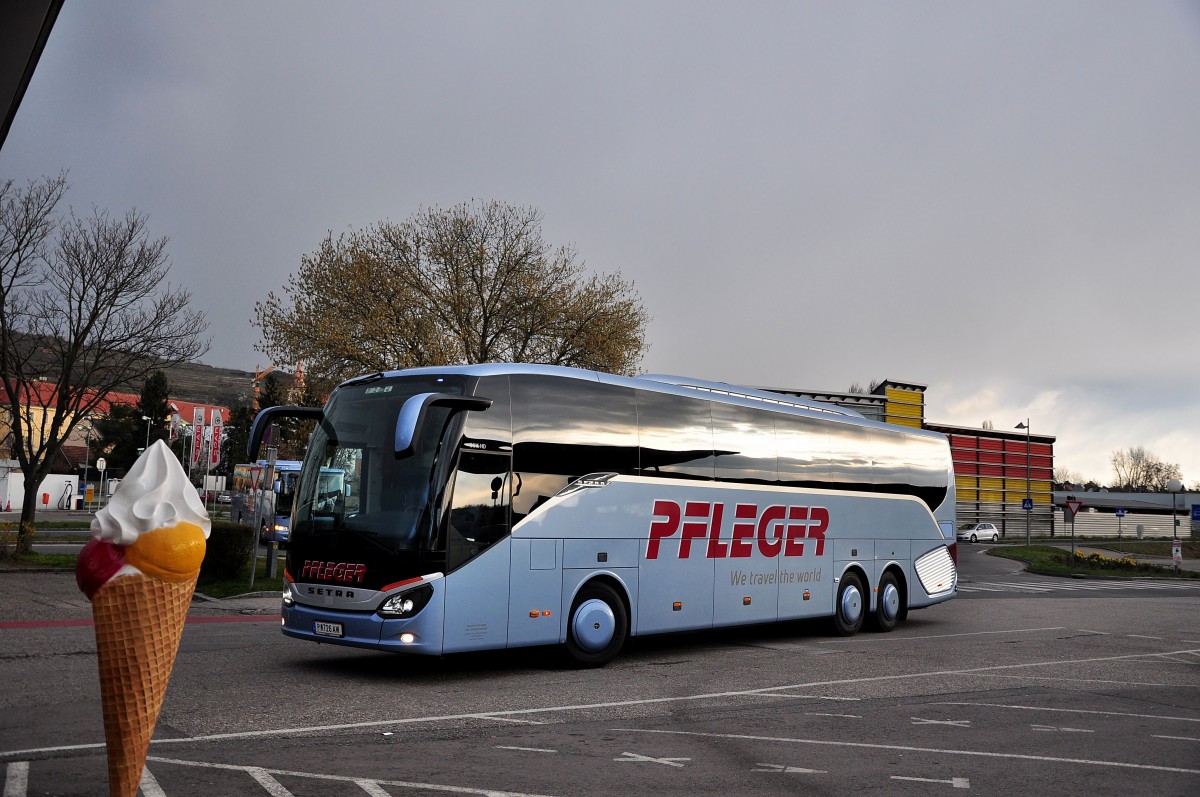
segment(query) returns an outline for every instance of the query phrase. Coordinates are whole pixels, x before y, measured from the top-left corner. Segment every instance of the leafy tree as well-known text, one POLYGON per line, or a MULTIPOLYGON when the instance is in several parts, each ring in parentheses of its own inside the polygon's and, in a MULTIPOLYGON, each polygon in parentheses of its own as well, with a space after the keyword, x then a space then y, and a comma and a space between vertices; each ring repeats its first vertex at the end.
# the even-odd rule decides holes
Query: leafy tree
MULTIPOLYGON (((166 441, 169 436, 169 420, 170 412, 169 403, 170 385, 166 374, 160 370, 152 373, 144 383, 137 406, 142 416, 149 417, 149 444, 161 439, 166 441)), ((143 438, 144 446, 147 440, 143 438)))
POLYGON ((262 382, 257 397, 258 406, 260 410, 275 406, 282 406, 287 404, 287 392, 284 387, 282 381, 277 374, 271 373, 262 382))
MULTIPOLYGON (((273 440, 278 459, 285 460, 302 458, 310 434, 314 425, 312 421, 302 423, 294 418, 285 418, 276 422, 277 434, 273 440)), ((286 390, 281 379, 275 374, 271 374, 263 380, 258 398, 259 410, 271 407, 299 403, 303 404, 306 397, 310 401, 312 396, 293 395, 294 391, 286 390)), ((305 393, 309 392, 307 382, 305 393)), ((265 456, 265 451, 259 454, 265 456)))
POLYGON ((1178 465, 1164 462, 1143 447, 1139 446, 1113 452, 1111 458, 1115 479, 1114 486, 1130 492, 1161 492, 1166 490, 1167 482, 1171 479, 1181 478, 1181 471, 1178 465))
POLYGON ((142 418, 143 413, 136 405, 114 404, 106 416, 95 419, 94 426, 99 434, 99 447, 107 461, 107 476, 116 477, 128 470, 144 448, 147 423, 142 418))
POLYGON ((231 407, 229 421, 225 428, 225 437, 222 444, 221 465, 221 473, 232 474, 233 465, 247 461, 247 443, 249 432, 255 416, 253 409, 247 404, 239 404, 231 407))
POLYGON ((138 401, 133 405, 116 404, 111 407, 107 417, 101 416, 94 421, 94 427, 99 434, 99 447, 105 454, 110 474, 114 476, 128 469, 147 446, 157 440, 169 438, 168 423, 170 384, 164 372, 155 370, 147 379, 142 388, 138 401))
POLYGON ((195 358, 207 351, 208 341, 201 337, 208 325, 202 313, 189 310, 190 294, 163 284, 169 270, 165 238, 151 239, 145 216, 133 210, 118 218, 98 208, 84 218, 57 209, 68 188, 65 174, 16 186, 12 180, 0 182, 0 397, 11 429, 14 453, 24 477, 24 502, 16 549, 18 555, 28 551, 33 538, 37 488, 72 430, 100 407, 110 392, 127 392, 154 372, 195 358))
POLYGON ((553 247, 542 238, 540 211, 494 201, 463 203, 448 209, 423 209, 403 223, 382 222, 335 238, 329 233, 315 252, 302 258, 299 271, 290 276, 281 296, 273 292, 255 306, 254 322, 263 336, 257 348, 277 362, 303 361, 320 391, 357 374, 402 367, 504 361, 573 365, 618 373, 634 374, 645 348, 646 312, 631 283, 616 275, 589 274, 573 247, 553 247))

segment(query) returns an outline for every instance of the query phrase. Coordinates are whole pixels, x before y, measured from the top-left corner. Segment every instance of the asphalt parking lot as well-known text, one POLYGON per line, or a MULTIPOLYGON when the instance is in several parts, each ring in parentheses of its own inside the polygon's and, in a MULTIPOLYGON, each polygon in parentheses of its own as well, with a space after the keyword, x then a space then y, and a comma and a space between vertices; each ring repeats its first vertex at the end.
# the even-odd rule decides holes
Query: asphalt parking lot
MULTIPOLYGON (((1063 579, 1054 590, 1007 562, 967 551, 960 557, 963 594, 948 604, 917 612, 894 633, 833 637, 821 623, 784 625, 637 640, 614 664, 596 671, 564 667, 551 649, 415 660, 297 642, 278 634, 272 598, 194 606, 151 753, 142 793, 157 795, 663 794, 927 793, 1198 793, 1200 784, 1200 586, 1146 583, 1086 591, 1063 579)), ((87 605, 71 596, 74 584, 0 574, 0 605, 10 607, 35 593, 40 625, 0 625, 0 706, 7 718, 0 730, 0 765, 14 794, 94 794, 105 769, 87 605)))

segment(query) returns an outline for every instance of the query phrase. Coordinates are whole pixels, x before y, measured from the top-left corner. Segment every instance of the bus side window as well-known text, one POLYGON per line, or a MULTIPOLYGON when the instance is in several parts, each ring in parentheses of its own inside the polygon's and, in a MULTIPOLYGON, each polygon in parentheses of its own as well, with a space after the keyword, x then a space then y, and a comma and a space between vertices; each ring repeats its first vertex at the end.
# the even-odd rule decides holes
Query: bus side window
POLYGON ((454 476, 453 491, 448 520, 448 566, 452 568, 465 561, 508 534, 509 530, 510 484, 510 459, 509 455, 463 450, 454 476))

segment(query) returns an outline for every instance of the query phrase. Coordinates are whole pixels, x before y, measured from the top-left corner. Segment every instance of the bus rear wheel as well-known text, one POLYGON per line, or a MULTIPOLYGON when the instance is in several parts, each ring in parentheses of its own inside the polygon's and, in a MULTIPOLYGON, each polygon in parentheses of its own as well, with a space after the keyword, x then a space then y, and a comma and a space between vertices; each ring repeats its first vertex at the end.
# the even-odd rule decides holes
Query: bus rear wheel
POLYGON ((568 654, 579 665, 591 667, 601 666, 612 660, 623 647, 628 635, 628 616, 624 603, 614 589, 606 584, 597 582, 585 586, 576 598, 569 620, 566 645, 568 654))
POLYGON ((834 625, 838 634, 842 636, 852 636, 859 631, 863 623, 865 612, 865 599, 862 583, 858 576, 853 573, 845 573, 841 578, 837 596, 834 618, 834 625))
POLYGON ((896 578, 891 572, 886 572, 881 578, 878 586, 876 611, 874 616, 876 629, 883 632, 892 631, 896 626, 901 616, 901 605, 903 597, 896 578))

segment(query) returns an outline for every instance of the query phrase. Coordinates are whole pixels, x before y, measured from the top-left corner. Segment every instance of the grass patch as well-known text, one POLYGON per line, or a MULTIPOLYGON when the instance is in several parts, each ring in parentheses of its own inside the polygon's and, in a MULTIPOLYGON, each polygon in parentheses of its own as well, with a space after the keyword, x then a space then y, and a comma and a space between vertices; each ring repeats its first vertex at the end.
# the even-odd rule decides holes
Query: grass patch
POLYGON ((273 592, 282 594, 284 582, 282 575, 284 567, 284 557, 280 556, 277 565, 275 578, 266 578, 266 559, 263 555, 256 558, 256 571, 253 589, 250 588, 248 575, 234 579, 202 580, 197 584, 197 591, 214 598, 223 598, 245 594, 249 592, 273 592))
MULTIPOLYGON (((1089 542, 1088 547, 1099 548, 1121 554, 1127 554, 1131 553, 1144 556, 1172 557, 1172 540, 1168 539, 1144 540, 1123 540, 1119 542, 1110 538, 1100 542, 1089 542)), ((1189 539, 1181 539, 1182 558, 1200 558, 1200 544, 1189 539)))
POLYGON ((0 560, 0 566, 11 570, 49 568, 71 570, 75 569, 77 555, 72 553, 50 554, 33 552, 17 559, 8 559, 0 560))
MULTIPOLYGON (((250 588, 248 574, 234 579, 202 580, 198 582, 196 590, 210 597, 223 598, 245 594, 251 592, 270 592, 281 593, 284 583, 282 576, 285 560, 280 556, 276 570, 277 576, 273 578, 266 578, 266 558, 261 556, 257 559, 257 568, 253 589, 250 588)), ((74 572, 78 556, 73 553, 47 554, 34 552, 15 560, 0 560, 0 569, 15 570, 32 570, 48 568, 74 572)))
POLYGON ((1097 577, 1147 577, 1200 579, 1200 573, 1183 569, 1177 577, 1173 568, 1137 561, 1130 557, 1117 554, 1112 556, 1096 553, 1086 556, 1077 550, 1073 558, 1070 550, 1051 546, 1002 546, 988 549, 988 554, 1025 562, 1030 572, 1049 575, 1071 576, 1078 575, 1097 577))

